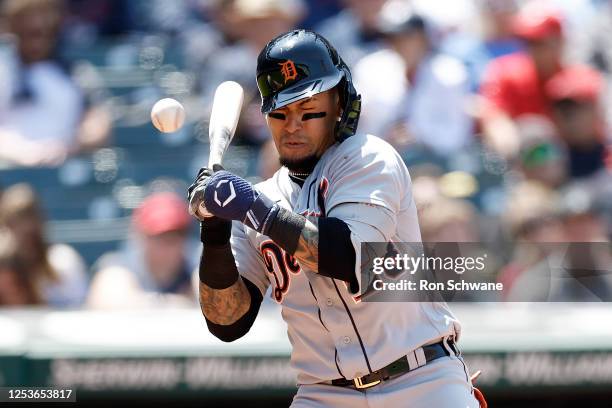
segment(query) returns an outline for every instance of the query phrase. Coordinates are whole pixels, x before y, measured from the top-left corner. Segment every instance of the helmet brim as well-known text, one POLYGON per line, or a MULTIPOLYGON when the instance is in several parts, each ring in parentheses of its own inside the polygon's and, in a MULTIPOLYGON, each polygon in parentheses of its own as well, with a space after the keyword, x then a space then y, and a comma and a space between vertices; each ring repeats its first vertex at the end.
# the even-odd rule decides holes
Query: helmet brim
POLYGON ((313 96, 319 93, 329 90, 338 85, 344 76, 342 72, 336 72, 328 76, 310 81, 301 82, 280 92, 269 98, 265 98, 262 102, 262 106, 261 110, 263 114, 266 114, 290 104, 313 96))

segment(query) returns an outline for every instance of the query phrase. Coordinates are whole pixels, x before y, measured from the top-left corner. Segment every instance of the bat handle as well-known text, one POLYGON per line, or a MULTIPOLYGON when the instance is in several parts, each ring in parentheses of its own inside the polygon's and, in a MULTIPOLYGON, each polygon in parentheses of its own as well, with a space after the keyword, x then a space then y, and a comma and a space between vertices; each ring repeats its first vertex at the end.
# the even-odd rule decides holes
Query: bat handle
POLYGON ((209 163, 209 169, 210 169, 215 173, 222 170, 225 170, 223 166, 220 164, 220 160, 209 163))
POLYGON ((225 146, 213 142, 211 145, 211 149, 209 155, 208 164, 208 168, 213 169, 214 164, 221 165, 225 151, 225 146))
POLYGON ((217 165, 220 166, 222 157, 214 157, 217 155, 211 155, 208 162, 208 167, 209 169, 213 169, 213 166, 217 165))

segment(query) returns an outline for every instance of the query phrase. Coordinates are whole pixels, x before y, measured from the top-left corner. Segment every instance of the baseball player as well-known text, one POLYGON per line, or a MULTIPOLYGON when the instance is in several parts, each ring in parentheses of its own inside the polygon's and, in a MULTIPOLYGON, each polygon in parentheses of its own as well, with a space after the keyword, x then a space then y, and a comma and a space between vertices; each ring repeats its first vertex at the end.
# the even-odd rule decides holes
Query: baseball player
POLYGON ((190 210, 201 222, 202 256, 200 266, 200 302, 209 330, 222 341, 233 341, 247 333, 255 319, 263 296, 271 285, 271 297, 280 304, 292 347, 291 364, 297 370, 299 387, 291 407, 478 407, 467 369, 456 347, 461 326, 444 303, 361 302, 356 295, 360 293, 360 242, 420 242, 420 234, 409 174, 401 158, 393 147, 375 136, 356 133, 360 110, 360 97, 353 86, 349 69, 328 41, 312 31, 294 30, 269 41, 258 57, 256 78, 262 101, 262 110, 279 154, 282 167, 269 179, 254 186, 220 167, 212 169, 203 168, 189 189, 190 210), (207 210, 198 212, 201 203, 207 210))

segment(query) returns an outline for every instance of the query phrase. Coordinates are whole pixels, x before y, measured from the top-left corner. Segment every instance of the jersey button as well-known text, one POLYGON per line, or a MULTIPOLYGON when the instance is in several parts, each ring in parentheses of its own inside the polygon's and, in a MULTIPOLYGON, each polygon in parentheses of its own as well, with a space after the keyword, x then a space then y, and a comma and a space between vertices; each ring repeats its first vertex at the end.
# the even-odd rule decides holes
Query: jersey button
POLYGON ((327 306, 332 306, 333 304, 333 303, 332 299, 328 298, 327 298, 326 302, 327 306))
POLYGON ((344 344, 348 344, 352 341, 351 340, 349 336, 345 336, 344 338, 343 336, 343 342, 344 344))

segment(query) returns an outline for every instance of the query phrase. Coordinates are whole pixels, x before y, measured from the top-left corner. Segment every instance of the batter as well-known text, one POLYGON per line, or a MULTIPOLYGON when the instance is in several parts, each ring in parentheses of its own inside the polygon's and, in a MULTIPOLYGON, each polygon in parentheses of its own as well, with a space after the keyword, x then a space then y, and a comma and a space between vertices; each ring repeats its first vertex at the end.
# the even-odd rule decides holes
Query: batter
POLYGON ((445 303, 361 302, 359 296, 361 287, 360 242, 420 242, 419 226, 407 167, 393 147, 378 137, 356 133, 360 110, 360 97, 353 86, 349 69, 332 46, 321 36, 311 31, 295 30, 271 40, 259 55, 256 75, 264 114, 283 166, 273 177, 255 186, 222 168, 202 169, 189 190, 190 210, 201 222, 203 250, 200 266, 200 302, 210 332, 224 341, 233 341, 248 332, 256 317, 262 300, 269 287, 272 298, 280 304, 292 346, 291 363, 298 373, 298 390, 291 407, 479 407, 468 373, 457 346, 461 326, 445 303), (199 212, 200 203, 206 207, 206 213, 199 212))

